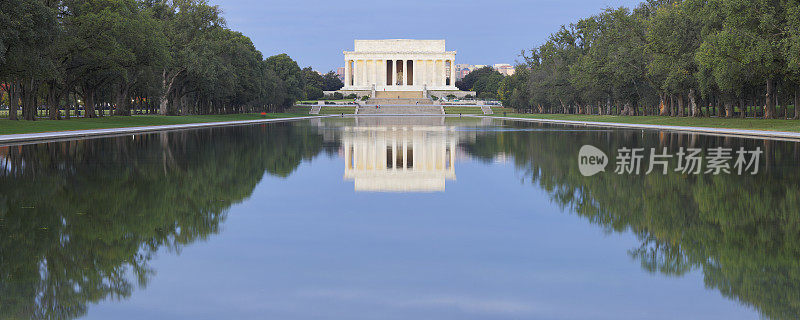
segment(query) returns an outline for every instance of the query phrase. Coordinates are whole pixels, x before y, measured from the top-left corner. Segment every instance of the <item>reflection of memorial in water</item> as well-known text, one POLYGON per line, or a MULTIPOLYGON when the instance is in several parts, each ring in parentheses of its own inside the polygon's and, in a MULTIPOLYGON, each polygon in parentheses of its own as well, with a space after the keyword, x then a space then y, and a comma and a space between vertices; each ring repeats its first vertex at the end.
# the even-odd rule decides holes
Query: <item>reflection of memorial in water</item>
POLYGON ((384 126, 347 127, 342 134, 342 145, 345 161, 345 179, 355 181, 355 191, 394 192, 439 192, 445 190, 445 182, 456 178, 454 166, 458 137, 454 127, 421 125, 417 126, 390 125, 384 126))

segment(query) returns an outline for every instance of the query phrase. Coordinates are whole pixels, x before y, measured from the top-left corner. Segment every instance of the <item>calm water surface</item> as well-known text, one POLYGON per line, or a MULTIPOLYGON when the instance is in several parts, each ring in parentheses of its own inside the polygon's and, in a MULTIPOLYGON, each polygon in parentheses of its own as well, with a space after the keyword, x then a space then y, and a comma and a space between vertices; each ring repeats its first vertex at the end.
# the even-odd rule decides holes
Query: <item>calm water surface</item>
POLYGON ((799 143, 684 134, 584 128, 457 118, 364 118, 284 123, 175 132, 43 144, 0 147, 0 318, 109 319, 775 319, 796 319, 800 313, 800 151, 799 143), (682 147, 763 149, 758 175, 614 174, 612 168, 591 178, 578 172, 578 150, 588 143, 612 155, 621 147, 667 148, 674 154, 682 147))

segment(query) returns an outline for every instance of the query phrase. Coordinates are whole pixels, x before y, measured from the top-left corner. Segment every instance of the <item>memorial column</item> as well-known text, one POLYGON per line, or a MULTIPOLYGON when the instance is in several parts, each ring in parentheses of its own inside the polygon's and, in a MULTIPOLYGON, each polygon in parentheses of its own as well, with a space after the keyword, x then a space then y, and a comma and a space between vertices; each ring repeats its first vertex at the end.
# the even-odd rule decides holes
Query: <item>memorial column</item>
POLYGON ((451 87, 455 85, 456 77, 456 73, 454 59, 452 60, 450 60, 450 85, 451 87))
POLYGON ((440 73, 439 69, 440 64, 438 59, 434 59, 433 64, 433 72, 431 81, 433 86, 438 86, 439 79, 440 79, 439 75, 440 73))
POLYGON ((375 79, 374 83, 377 90, 377 86, 381 83, 380 73, 380 61, 382 60, 377 59, 375 60, 374 61, 374 75, 375 79))
POLYGON ((443 86, 447 85, 446 84, 446 70, 446 60, 443 59, 442 61, 440 74, 439 75, 441 83, 440 85, 443 86))
POLYGON ((358 71, 360 70, 358 64, 358 60, 353 59, 353 69, 352 73, 353 81, 353 86, 357 86, 358 84, 358 71))
POLYGON ((402 59, 404 60, 400 60, 401 62, 403 73, 402 85, 405 86, 409 85, 408 84, 408 60, 402 59))
POLYGON ((427 83, 427 68, 428 66, 427 59, 423 60, 422 59, 421 70, 422 72, 421 77, 421 83, 422 85, 426 85, 427 83))
POLYGON ((361 61, 363 61, 363 65, 362 76, 363 77, 362 82, 362 86, 367 86, 369 85, 368 72, 368 60, 365 59, 361 61))
POLYGON ((438 86, 439 84, 441 71, 440 68, 440 60, 436 59, 438 60, 434 60, 434 71, 432 77, 432 82, 434 86, 438 86))
POLYGON ((379 72, 380 78, 379 82, 382 86, 386 86, 388 72, 387 74, 387 63, 385 59, 381 59, 380 62, 380 68, 379 72))
POLYGON ((345 61, 345 68, 344 83, 345 87, 349 87, 352 85, 351 78, 351 69, 352 67, 351 60, 347 59, 345 61))
POLYGON ((419 64, 418 65, 419 60, 417 59, 413 59, 412 61, 413 71, 414 69, 412 80, 412 85, 417 86, 419 86, 419 72, 418 68, 419 64))
POLYGON ((397 83, 397 60, 392 59, 391 61, 392 71, 392 81, 391 86, 395 86, 397 83))

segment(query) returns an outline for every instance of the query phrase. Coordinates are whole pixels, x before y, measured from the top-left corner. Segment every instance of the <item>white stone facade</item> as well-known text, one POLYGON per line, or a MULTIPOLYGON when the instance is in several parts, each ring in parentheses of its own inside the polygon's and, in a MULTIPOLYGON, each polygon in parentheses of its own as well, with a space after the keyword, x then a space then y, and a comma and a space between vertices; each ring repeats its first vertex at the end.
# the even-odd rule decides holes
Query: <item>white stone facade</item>
POLYGON ((371 126, 345 127, 341 141, 345 163, 344 179, 355 181, 355 191, 384 192, 444 192, 446 180, 456 180, 455 163, 459 132, 454 127, 436 126, 418 126, 371 126))
POLYGON ((345 86, 340 90, 345 91, 384 91, 388 92, 407 91, 454 91, 458 90, 455 86, 456 77, 455 70, 455 51, 445 51, 445 40, 428 40, 390 39, 388 40, 355 40, 354 51, 344 51, 345 65, 345 86))

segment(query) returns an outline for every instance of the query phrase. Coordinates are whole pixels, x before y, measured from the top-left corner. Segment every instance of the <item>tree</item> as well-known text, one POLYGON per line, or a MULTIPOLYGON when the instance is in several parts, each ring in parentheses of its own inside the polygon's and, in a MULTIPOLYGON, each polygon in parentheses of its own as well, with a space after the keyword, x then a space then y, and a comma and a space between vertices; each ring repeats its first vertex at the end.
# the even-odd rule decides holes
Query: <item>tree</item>
POLYGON ((732 106, 738 98, 744 94, 749 84, 759 82, 766 83, 764 118, 775 118, 774 90, 775 81, 779 76, 784 64, 780 52, 780 40, 785 14, 781 6, 772 1, 764 0, 754 1, 720 0, 719 8, 724 16, 722 28, 706 37, 697 54, 697 59, 701 68, 712 74, 716 84, 722 93, 722 99, 729 117, 732 113, 732 106))
POLYGON ((127 16, 118 27, 120 31, 124 36, 120 37, 124 47, 128 49, 133 59, 127 60, 125 64, 121 64, 115 72, 116 81, 113 85, 117 115, 130 115, 131 97, 130 92, 139 82, 153 80, 147 76, 152 75, 154 70, 162 68, 168 59, 168 46, 162 31, 161 21, 154 18, 152 8, 141 9, 135 6, 137 4, 130 1, 127 8, 127 16))
POLYGON ((487 66, 469 73, 461 80, 456 82, 455 86, 464 91, 475 91, 478 98, 496 99, 498 94, 499 85, 504 76, 500 73, 491 67, 487 66))
POLYGON ((161 73, 162 92, 159 98, 159 113, 165 115, 173 112, 170 108, 170 98, 181 98, 189 90, 181 90, 186 81, 187 71, 201 69, 209 65, 209 61, 214 58, 209 50, 207 41, 211 40, 208 36, 210 30, 225 27, 225 22, 221 15, 219 7, 210 5, 204 0, 175 0, 170 3, 164 2, 158 4, 155 9, 156 17, 163 21, 164 33, 167 39, 169 47, 169 59, 161 73))
POLYGON ((788 80, 794 87, 794 112, 793 119, 800 119, 800 1, 796 0, 789 0, 785 2, 786 8, 785 14, 788 36, 783 42, 782 49, 783 60, 787 63, 786 75, 788 80))
POLYGON ((10 118, 15 119, 21 101, 24 119, 35 120, 38 106, 45 104, 51 119, 60 119, 62 107, 67 109, 65 118, 69 118, 72 104, 83 103, 86 117, 97 117, 96 106, 112 109, 116 115, 129 115, 133 103, 151 113, 171 114, 251 112, 255 110, 279 110, 306 96, 320 97, 325 80, 317 73, 307 80, 288 56, 283 55, 296 67, 287 73, 279 63, 266 62, 247 36, 226 27, 220 8, 202 0, 68 0, 64 1, 8 0, 12 2, 0 6, 0 21, 5 28, 0 28, 0 80, 11 108, 10 118))
POLYGON ((307 67, 302 70, 304 77, 304 93, 305 99, 313 100, 321 98, 324 96, 323 90, 325 78, 321 75, 315 71, 310 67, 307 67))
POLYGON ((69 49, 67 67, 70 73, 77 76, 80 92, 85 102, 86 117, 96 117, 95 108, 99 92, 107 86, 114 86, 114 94, 121 110, 119 114, 124 114, 130 102, 128 92, 135 83, 141 70, 151 66, 163 60, 166 44, 160 35, 157 21, 150 16, 149 11, 142 11, 135 0, 93 0, 91 1, 71 1, 68 5, 70 10, 65 22, 71 42, 66 44, 69 49))
POLYGON ((340 80, 338 75, 334 71, 330 71, 323 76, 323 88, 322 86, 323 91, 337 91, 344 87, 344 83, 340 80))
POLYGON ((9 118, 13 120, 17 119, 18 103, 21 99, 23 118, 27 120, 35 120, 39 89, 43 81, 49 77, 53 70, 53 62, 48 54, 48 47, 54 43, 57 33, 56 10, 46 5, 46 2, 37 0, 10 0, 0 7, 0 22, 4 22, 0 32, 0 79, 9 83, 8 91, 10 98, 9 118))
POLYGON ((281 104, 284 106, 291 106, 295 101, 299 101, 305 99, 305 94, 303 90, 305 86, 304 79, 304 74, 295 61, 285 54, 279 54, 265 59, 267 67, 273 71, 282 81, 287 91, 286 100, 281 104))
POLYGON ((513 75, 504 77, 500 82, 498 92, 498 97, 505 106, 514 106, 517 110, 526 111, 530 108, 530 100, 528 95, 527 84, 528 80, 530 77, 530 71, 526 65, 519 65, 515 67, 515 72, 513 75))
POLYGON ((667 3, 658 7, 652 18, 648 21, 646 37, 647 41, 646 50, 653 57, 648 64, 648 74, 655 79, 658 86, 661 115, 676 115, 675 109, 667 101, 669 95, 677 95, 681 112, 683 109, 683 96, 687 97, 689 104, 689 114, 694 117, 700 116, 700 110, 697 106, 696 89, 698 85, 696 76, 699 71, 695 55, 699 48, 702 40, 703 17, 701 15, 702 4, 697 1, 686 1, 682 2, 667 3))

